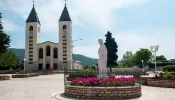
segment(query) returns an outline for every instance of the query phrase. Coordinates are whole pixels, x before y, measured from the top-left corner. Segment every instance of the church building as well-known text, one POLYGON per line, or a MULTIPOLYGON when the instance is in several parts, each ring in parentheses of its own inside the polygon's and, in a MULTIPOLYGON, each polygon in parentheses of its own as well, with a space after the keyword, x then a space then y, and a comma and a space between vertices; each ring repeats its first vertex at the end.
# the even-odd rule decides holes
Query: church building
POLYGON ((67 8, 65 3, 65 6, 58 22, 59 34, 58 32, 59 43, 55 43, 48 41, 41 43, 40 40, 40 36, 41 24, 38 16, 35 9, 34 5, 26 21, 26 25, 25 46, 25 69, 32 70, 62 70, 67 66, 69 70, 73 70, 82 69, 82 63, 79 61, 73 60, 72 55, 72 51, 73 47, 72 42, 72 22, 67 8))

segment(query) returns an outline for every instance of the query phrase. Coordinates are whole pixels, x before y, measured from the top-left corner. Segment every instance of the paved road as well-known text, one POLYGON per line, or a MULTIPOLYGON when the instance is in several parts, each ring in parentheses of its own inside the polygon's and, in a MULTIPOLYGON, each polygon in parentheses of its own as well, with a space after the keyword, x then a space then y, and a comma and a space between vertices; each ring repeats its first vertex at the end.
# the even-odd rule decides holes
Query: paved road
MULTIPOLYGON (((58 74, 54 75, 51 75, 43 76, 28 78, 20 79, 13 79, 5 81, 0 81, 0 100, 74 100, 72 99, 63 97, 62 94, 64 90, 63 83, 63 74, 58 74)), ((142 86, 142 97, 133 100, 175 100, 175 89, 166 88, 150 87, 146 86, 142 86)))

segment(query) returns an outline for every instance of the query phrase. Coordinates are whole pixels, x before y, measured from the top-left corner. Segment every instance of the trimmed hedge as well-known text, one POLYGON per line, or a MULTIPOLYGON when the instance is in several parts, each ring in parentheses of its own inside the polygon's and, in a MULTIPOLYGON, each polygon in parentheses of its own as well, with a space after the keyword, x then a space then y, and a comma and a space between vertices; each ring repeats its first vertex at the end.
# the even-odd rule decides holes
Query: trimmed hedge
POLYGON ((164 75, 168 78, 174 78, 175 76, 175 72, 165 72, 164 75))
MULTIPOLYGON (((173 66, 174 65, 175 67, 175 63, 171 62, 173 63, 161 62, 157 62, 157 66, 162 67, 170 65, 171 66, 172 65, 173 66)), ((155 63, 150 63, 148 64, 149 68, 155 68, 155 63)))
POLYGON ((168 72, 175 72, 175 65, 168 65, 163 67, 163 71, 168 72))
POLYGON ((69 76, 68 80, 71 81, 74 79, 79 78, 93 77, 96 77, 96 72, 73 72, 69 74, 69 76))

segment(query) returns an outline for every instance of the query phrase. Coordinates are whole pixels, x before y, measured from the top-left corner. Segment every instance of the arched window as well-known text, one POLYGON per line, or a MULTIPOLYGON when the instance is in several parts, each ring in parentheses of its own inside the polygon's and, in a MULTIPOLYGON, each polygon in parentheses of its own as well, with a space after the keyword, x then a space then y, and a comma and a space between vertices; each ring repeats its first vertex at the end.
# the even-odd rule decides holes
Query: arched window
POLYGON ((50 46, 47 46, 46 49, 46 56, 50 56, 50 46))
POLYGON ((53 50, 54 53, 53 54, 54 58, 58 58, 58 50, 59 49, 55 48, 53 50))
POLYGON ((29 29, 29 31, 33 31, 33 26, 30 26, 29 29))
POLYGON ((67 32, 66 31, 66 25, 63 25, 63 36, 65 37, 67 32))
POLYGON ((67 28, 66 25, 63 25, 63 30, 65 30, 67 28))
POLYGON ((43 57, 43 49, 41 47, 39 50, 39 58, 42 59, 43 57))

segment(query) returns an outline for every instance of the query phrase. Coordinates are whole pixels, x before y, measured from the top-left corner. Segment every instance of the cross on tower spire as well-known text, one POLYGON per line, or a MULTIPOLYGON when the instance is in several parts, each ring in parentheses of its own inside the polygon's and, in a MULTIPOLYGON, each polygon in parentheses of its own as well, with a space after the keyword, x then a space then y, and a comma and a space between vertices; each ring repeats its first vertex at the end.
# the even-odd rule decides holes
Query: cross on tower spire
POLYGON ((65 0, 65 7, 66 5, 66 1, 68 0, 65 0))
POLYGON ((33 8, 35 6, 34 3, 36 1, 33 0, 33 8))

